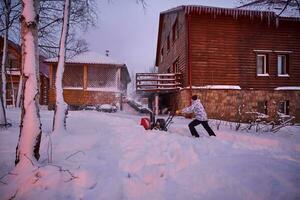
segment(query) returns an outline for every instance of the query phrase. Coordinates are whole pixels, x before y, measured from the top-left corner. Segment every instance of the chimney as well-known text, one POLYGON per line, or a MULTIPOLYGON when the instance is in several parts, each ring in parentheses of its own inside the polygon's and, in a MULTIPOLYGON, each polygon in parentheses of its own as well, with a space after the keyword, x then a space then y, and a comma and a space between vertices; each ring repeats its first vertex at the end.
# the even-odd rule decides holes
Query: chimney
POLYGON ((109 56, 109 50, 104 51, 107 53, 105 54, 108 58, 109 56))

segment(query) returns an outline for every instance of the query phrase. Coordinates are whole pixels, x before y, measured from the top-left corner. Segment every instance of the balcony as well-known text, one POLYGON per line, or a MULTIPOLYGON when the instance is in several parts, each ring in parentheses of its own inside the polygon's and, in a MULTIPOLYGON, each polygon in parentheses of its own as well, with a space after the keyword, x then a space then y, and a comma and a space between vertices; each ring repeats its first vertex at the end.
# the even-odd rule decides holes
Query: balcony
POLYGON ((136 76, 136 91, 149 92, 170 92, 178 90, 182 87, 182 75, 179 73, 168 73, 164 74, 154 73, 137 73, 136 76))

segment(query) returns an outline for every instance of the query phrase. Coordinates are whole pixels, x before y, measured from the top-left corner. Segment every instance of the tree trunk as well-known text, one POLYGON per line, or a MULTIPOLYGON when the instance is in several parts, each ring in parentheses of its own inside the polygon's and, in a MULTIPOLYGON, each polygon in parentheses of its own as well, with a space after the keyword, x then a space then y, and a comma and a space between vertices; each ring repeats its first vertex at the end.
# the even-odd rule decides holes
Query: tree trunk
POLYGON ((41 137, 42 132, 39 112, 38 103, 36 98, 38 94, 37 74, 37 70, 39 65, 38 58, 38 18, 39 0, 23 0, 23 7, 21 19, 21 26, 22 48, 22 68, 24 92, 23 95, 21 109, 22 110, 21 114, 20 133, 16 151, 16 157, 15 164, 18 165, 28 164, 32 162, 36 162, 40 158, 39 152, 41 137))
MULTIPOLYGON (((3 54, 2 55, 1 70, 2 88, 1 87, 2 93, 2 95, 4 108, 6 108, 6 65, 7 61, 8 43, 8 29, 6 28, 3 32, 3 51, 2 49, 3 54)), ((6 13, 5 15, 5 18, 8 17, 6 13)), ((6 24, 5 26, 7 26, 6 24)))
POLYGON ((23 78, 23 74, 21 73, 19 81, 18 89, 16 103, 16 107, 20 107, 21 96, 23 91, 22 92, 23 78))
POLYGON ((3 46, 2 53, 1 72, 1 82, 0 86, 1 88, 1 92, 0 99, 1 97, 0 114, 0 125, 4 125, 5 126, 7 125, 6 110, 6 67, 7 60, 8 46, 8 30, 9 16, 9 12, 8 8, 10 7, 10 2, 4 2, 4 1, 0 3, 3 6, 4 10, 4 19, 5 17, 4 25, 5 29, 3 32, 3 46))
POLYGON ((53 132, 58 132, 67 130, 66 129, 66 120, 67 114, 68 108, 67 110, 67 105, 64 100, 62 82, 64 69, 66 54, 66 46, 68 34, 69 26, 70 6, 70 0, 65 0, 64 6, 64 10, 63 25, 61 34, 59 51, 58 60, 58 65, 56 73, 56 80, 55 84, 56 88, 56 103, 54 116, 53 125, 53 132))

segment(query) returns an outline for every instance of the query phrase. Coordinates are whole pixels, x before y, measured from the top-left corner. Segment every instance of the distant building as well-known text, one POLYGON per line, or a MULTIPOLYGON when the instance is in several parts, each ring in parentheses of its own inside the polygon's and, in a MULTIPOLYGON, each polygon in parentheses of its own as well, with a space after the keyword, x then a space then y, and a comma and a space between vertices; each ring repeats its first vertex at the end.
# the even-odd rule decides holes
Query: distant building
MULTIPOLYGON (((6 87, 7 91, 6 97, 7 105, 16 105, 17 98, 19 85, 21 76, 21 63, 22 57, 21 50, 21 46, 9 40, 8 43, 8 59, 7 66, 5 66, 6 70, 6 79, 7 83, 6 87)), ((42 55, 39 58, 39 67, 40 77, 39 75, 40 83, 40 92, 39 103, 42 105, 48 105, 48 95, 49 85, 48 70, 48 66, 42 61, 45 59, 42 55)), ((0 55, 2 61, 3 41, 3 37, 0 37, 0 55)), ((0 72, 1 74, 1 69, 0 72)))
MULTIPOLYGON (((296 121, 300 122, 300 20, 299 13, 295 16, 278 16, 272 11, 263 11, 247 8, 232 9, 201 6, 180 6, 161 13, 159 20, 159 27, 156 57, 156 64, 161 75, 168 73, 181 74, 182 78, 180 87, 176 86, 178 82, 173 83, 172 87, 165 81, 150 89, 144 86, 147 82, 137 75, 137 91, 150 94, 158 94, 160 107, 163 105, 169 107, 169 109, 182 108, 190 104, 190 98, 192 94, 198 94, 204 105, 210 118, 222 119, 232 121, 247 121, 247 112, 255 111, 269 115, 270 120, 276 118, 278 112, 295 116, 296 121)), ((171 79, 166 76, 166 80, 171 79)))
MULTIPOLYGON (((103 55, 93 52, 86 52, 66 60, 65 69, 63 79, 63 93, 65 101, 72 108, 77 108, 81 106, 85 106, 107 104, 118 104, 122 105, 122 97, 126 96, 127 92, 127 84, 131 81, 130 78, 127 67, 124 63, 116 62, 107 55, 103 55)), ((58 59, 53 57, 52 59, 48 59, 44 62, 50 65, 49 71, 50 83, 49 108, 53 110, 55 103, 55 78, 58 59)))

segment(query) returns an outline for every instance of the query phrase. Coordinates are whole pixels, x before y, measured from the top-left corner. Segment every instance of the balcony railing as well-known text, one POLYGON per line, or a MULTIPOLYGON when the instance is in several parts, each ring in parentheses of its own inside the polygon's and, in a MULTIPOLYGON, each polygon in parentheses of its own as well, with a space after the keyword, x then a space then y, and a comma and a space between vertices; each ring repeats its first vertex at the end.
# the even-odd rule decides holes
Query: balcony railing
POLYGON ((136 76, 136 91, 154 92, 158 92, 171 91, 178 90, 182 85, 182 75, 179 73, 168 73, 164 74, 154 73, 137 73, 136 76))

